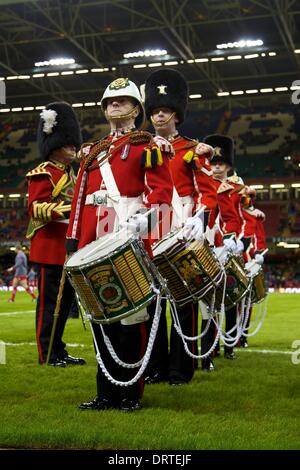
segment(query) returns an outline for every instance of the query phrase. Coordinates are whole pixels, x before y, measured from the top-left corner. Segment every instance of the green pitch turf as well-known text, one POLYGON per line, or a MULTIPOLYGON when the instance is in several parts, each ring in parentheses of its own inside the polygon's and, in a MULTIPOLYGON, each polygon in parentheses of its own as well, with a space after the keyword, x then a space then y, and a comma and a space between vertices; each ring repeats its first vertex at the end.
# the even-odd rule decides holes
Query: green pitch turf
POLYGON ((267 315, 264 323, 257 335, 249 339, 249 350, 236 349, 237 361, 228 361, 222 357, 215 360, 216 370, 213 374, 197 370, 191 384, 173 388, 167 384, 146 386, 141 410, 130 415, 113 410, 102 412, 82 412, 76 407, 80 403, 91 399, 96 395, 95 384, 96 363, 89 329, 84 332, 80 319, 68 319, 64 338, 67 343, 70 354, 86 357, 87 366, 58 369, 38 365, 34 328, 34 312, 35 305, 25 293, 18 293, 14 304, 7 303, 8 294, 0 291, 0 339, 6 343, 6 364, 0 364, 0 448, 87 449, 173 449, 181 450, 204 449, 300 449, 299 419, 300 399, 300 364, 292 364, 292 352, 296 363, 300 360, 300 356, 292 346, 293 342, 300 339, 300 295, 270 294, 267 315))

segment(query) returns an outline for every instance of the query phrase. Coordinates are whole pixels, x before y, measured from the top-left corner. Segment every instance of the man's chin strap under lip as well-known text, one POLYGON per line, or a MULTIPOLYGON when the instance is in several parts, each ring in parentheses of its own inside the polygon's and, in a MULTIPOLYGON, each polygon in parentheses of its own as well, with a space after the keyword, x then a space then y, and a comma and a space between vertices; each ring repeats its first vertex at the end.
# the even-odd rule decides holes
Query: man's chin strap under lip
POLYGON ((163 127, 167 124, 169 123, 169 122, 175 114, 175 112, 173 112, 166 121, 165 121, 161 123, 158 122, 154 120, 155 119, 151 116, 150 118, 152 123, 155 127, 163 127))
POLYGON ((114 116, 116 115, 109 115, 106 108, 104 112, 107 120, 118 120, 127 119, 131 118, 136 110, 139 110, 139 106, 137 105, 133 107, 128 113, 120 115, 114 116))

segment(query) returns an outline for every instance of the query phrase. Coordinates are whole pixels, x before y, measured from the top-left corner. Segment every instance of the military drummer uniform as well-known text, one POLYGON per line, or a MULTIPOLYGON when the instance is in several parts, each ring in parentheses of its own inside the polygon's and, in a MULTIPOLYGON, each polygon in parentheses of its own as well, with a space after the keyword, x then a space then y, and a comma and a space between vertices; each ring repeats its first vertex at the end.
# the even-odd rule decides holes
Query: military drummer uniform
MULTIPOLYGON (((169 170, 169 159, 173 153, 171 145, 165 140, 157 144, 150 133, 131 129, 115 129, 107 136, 94 144, 83 146, 81 151, 82 159, 76 185, 67 237, 67 248, 71 253, 108 233, 118 231, 126 221, 139 211, 145 211, 152 207, 170 206, 173 186, 169 170), (106 185, 99 166, 108 161, 120 196, 117 202, 112 201, 110 190, 106 185)), ((132 363, 139 361, 145 352, 147 343, 147 334, 145 322, 149 317, 137 311, 137 316, 131 315, 127 318, 103 326, 104 332, 109 338, 115 351, 123 362, 132 363)), ((98 364, 97 381, 97 396, 93 401, 80 405, 80 409, 95 409, 120 408, 124 411, 133 411, 139 408, 139 401, 143 394, 144 382, 143 378, 126 387, 113 384, 104 374, 98 364)), ((135 369, 123 368, 116 363, 108 351, 98 324, 93 323, 92 325, 100 355, 110 375, 119 381, 127 381, 132 379, 136 373, 135 369)), ((137 87, 127 79, 118 79, 108 86, 102 98, 102 107, 105 112, 107 98, 122 96, 134 98, 143 111, 141 100, 137 87)), ((148 252, 151 256, 151 239, 146 237, 143 241, 148 252)))

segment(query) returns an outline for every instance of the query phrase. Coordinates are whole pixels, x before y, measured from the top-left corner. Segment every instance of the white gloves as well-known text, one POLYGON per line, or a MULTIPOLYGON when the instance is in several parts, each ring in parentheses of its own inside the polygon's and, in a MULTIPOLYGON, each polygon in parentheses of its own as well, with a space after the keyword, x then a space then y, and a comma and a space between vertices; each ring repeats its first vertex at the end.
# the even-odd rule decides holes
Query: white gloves
POLYGON ((244 245, 242 241, 243 240, 237 240, 236 245, 236 253, 239 253, 237 254, 243 253, 244 249, 244 245))
POLYGON ((195 153, 198 155, 206 155, 207 153, 207 156, 209 159, 213 157, 214 151, 213 147, 212 147, 209 145, 204 143, 200 143, 196 146, 195 151, 195 153))
POLYGON ((264 256, 258 253, 257 253, 254 258, 256 263, 260 265, 262 265, 264 262, 264 256))
POLYGON ((149 232, 148 231, 148 218, 146 215, 139 213, 132 215, 128 220, 128 221, 121 225, 123 225, 124 226, 133 233, 144 235, 149 232))
POLYGON ((266 218, 265 213, 262 211, 256 208, 252 211, 252 215, 253 215, 257 218, 262 218, 263 222, 266 218))
POLYGON ((186 221, 184 227, 185 231, 185 235, 188 240, 193 239, 200 241, 203 239, 203 228, 204 230, 202 219, 197 216, 193 216, 195 217, 188 217, 186 221))
POLYGON ((228 238, 223 240, 223 243, 226 248, 227 251, 230 251, 234 253, 236 252, 237 248, 236 242, 232 239, 228 238))

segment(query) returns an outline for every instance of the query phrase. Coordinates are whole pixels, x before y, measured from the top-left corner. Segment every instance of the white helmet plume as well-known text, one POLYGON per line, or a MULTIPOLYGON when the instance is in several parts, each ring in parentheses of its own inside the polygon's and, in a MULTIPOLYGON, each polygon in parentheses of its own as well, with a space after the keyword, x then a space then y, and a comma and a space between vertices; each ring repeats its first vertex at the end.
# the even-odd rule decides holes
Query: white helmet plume
POLYGON ((51 134, 53 132, 53 128, 57 123, 56 119, 57 113, 55 110, 47 109, 49 110, 44 109, 40 114, 41 118, 44 120, 43 131, 44 132, 47 134, 51 134))

